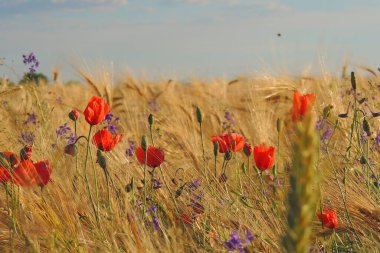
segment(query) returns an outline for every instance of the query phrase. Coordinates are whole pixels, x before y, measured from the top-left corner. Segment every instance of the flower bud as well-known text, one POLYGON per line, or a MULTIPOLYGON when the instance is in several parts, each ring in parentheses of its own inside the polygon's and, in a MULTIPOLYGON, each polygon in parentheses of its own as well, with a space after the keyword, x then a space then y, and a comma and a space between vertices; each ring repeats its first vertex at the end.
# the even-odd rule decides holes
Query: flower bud
POLYGON ((77 154, 77 148, 75 144, 68 144, 69 145, 65 146, 64 151, 66 154, 73 156, 76 156, 77 154))
POLYGON ((360 164, 365 165, 367 162, 367 158, 366 160, 365 156, 361 156, 360 160, 360 164))
POLYGON ((354 91, 356 91, 356 80, 354 72, 351 72, 351 84, 354 91))
POLYGON ((213 144, 214 149, 213 150, 214 156, 217 157, 219 148, 219 143, 216 141, 214 141, 213 144))
POLYGON ((144 135, 143 134, 141 141, 141 146, 144 151, 147 151, 148 147, 148 140, 146 136, 144 135))
POLYGON ((102 151, 98 149, 97 152, 97 163, 99 163, 100 167, 105 170, 107 168, 107 164, 105 156, 103 156, 102 151))
POLYGON ((323 118, 325 118, 325 119, 329 117, 332 109, 334 107, 331 105, 326 106, 323 110, 323 118))
POLYGON ((26 146, 20 150, 20 157, 22 161, 26 160, 31 158, 32 152, 32 146, 26 146))
POLYGON ((78 120, 77 119, 79 118, 79 112, 76 110, 72 110, 68 115, 70 119, 74 121, 74 122, 78 120))
POLYGON ((132 176, 131 181, 130 183, 126 185, 125 190, 127 192, 131 192, 134 186, 134 179, 132 176))
POLYGON ((282 131, 284 124, 283 120, 282 120, 279 118, 278 117, 276 124, 278 134, 279 133, 282 131))
POLYGON ((227 177, 225 173, 221 174, 221 176, 219 178, 219 182, 221 183, 225 183, 227 181, 227 177))
POLYGON ((367 120, 365 118, 363 121, 363 129, 366 133, 368 137, 371 136, 370 126, 367 120))
POLYGON ((196 115, 198 123, 201 124, 203 119, 202 114, 202 113, 199 107, 196 107, 196 115))
POLYGON ((249 157, 252 153, 252 148, 250 144, 249 143, 245 143, 243 149, 244 152, 247 157, 249 157))
POLYGON ((228 150, 229 151, 225 152, 224 158, 226 159, 224 160, 228 160, 226 161, 231 160, 232 156, 232 151, 228 150))
POLYGON ((151 114, 149 114, 148 118, 148 122, 150 126, 153 126, 154 124, 154 116, 151 114))

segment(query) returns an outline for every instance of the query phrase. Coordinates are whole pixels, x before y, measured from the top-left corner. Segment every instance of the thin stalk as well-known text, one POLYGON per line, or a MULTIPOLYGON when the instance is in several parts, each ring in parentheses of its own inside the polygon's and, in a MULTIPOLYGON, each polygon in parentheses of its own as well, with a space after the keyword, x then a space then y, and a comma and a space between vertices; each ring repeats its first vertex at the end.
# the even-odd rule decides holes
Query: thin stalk
POLYGON ((147 200, 146 202, 147 196, 147 179, 146 181, 147 175, 147 150, 144 150, 145 159, 144 160, 144 168, 143 166, 144 172, 144 200, 143 213, 143 217, 145 216, 146 210, 146 204, 147 200))
POLYGON ((150 132, 150 136, 152 143, 153 147, 155 145, 153 136, 153 132, 152 125, 150 125, 149 128, 150 132))
POLYGON ((199 124, 200 128, 200 132, 201 142, 202 150, 204 165, 203 163, 204 169, 204 174, 206 178, 207 183, 208 181, 208 180, 206 168, 206 160, 205 153, 203 135, 202 127, 202 123, 200 122, 199 124))
POLYGON ((177 204, 173 194, 168 185, 164 176, 161 166, 159 166, 159 167, 161 174, 162 177, 164 182, 165 186, 169 192, 170 195, 173 201, 175 208, 177 214, 179 214, 179 212, 177 208, 177 204))
MULTIPOLYGON (((79 155, 78 154, 78 150, 77 148, 76 158, 75 156, 76 160, 76 175, 79 175, 78 164, 79 155)), ((77 123, 75 120, 74 125, 74 133, 76 137, 77 135, 77 123)))
POLYGON ((88 170, 87 165, 88 161, 88 157, 90 149, 89 141, 91 134, 92 129, 92 125, 91 124, 87 140, 86 154, 85 159, 85 169, 84 174, 85 178, 86 186, 89 196, 91 204, 94 214, 96 217, 97 224, 100 225, 100 223, 98 215, 96 209, 95 204, 93 200, 93 196, 92 196, 89 182, 88 175, 88 170))

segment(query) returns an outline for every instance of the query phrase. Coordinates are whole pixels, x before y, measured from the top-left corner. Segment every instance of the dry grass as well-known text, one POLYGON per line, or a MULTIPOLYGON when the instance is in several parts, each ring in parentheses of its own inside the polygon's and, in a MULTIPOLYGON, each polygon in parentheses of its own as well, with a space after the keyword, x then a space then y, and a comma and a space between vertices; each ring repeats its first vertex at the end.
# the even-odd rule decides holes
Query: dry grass
MULTIPOLYGON (((242 236, 247 227, 257 236, 246 250, 250 252, 282 252, 281 240, 287 227, 285 202, 288 189, 288 170, 291 165, 291 142, 294 135, 289 113, 292 103, 292 96, 295 89, 303 93, 316 93, 314 114, 319 116, 327 105, 333 106, 329 122, 333 125, 338 120, 339 126, 330 140, 328 153, 321 151, 316 169, 320 180, 319 189, 324 206, 336 208, 339 218, 339 228, 334 235, 326 229, 324 239, 320 222, 314 217, 311 242, 315 251, 323 244, 330 251, 333 247, 334 237, 339 247, 353 247, 355 251, 380 252, 379 192, 369 191, 357 153, 351 152, 350 160, 343 163, 343 157, 349 142, 349 132, 352 119, 340 119, 336 116, 345 111, 351 97, 344 94, 352 88, 348 80, 329 77, 279 77, 243 78, 235 80, 217 80, 207 81, 195 79, 188 83, 171 80, 148 81, 126 76, 118 85, 111 87, 107 77, 97 80, 82 72, 88 85, 60 84, 35 86, 7 87, 0 91, 0 149, 17 151, 22 147, 18 140, 21 133, 29 130, 35 133, 33 160, 48 158, 54 169, 51 182, 44 188, 42 195, 38 187, 19 188, 20 205, 15 213, 11 213, 4 192, 0 194, 0 250, 20 252, 227 252, 222 243, 228 240, 231 232, 238 230, 242 236), (62 154, 66 142, 58 139, 56 148, 51 147, 56 141, 55 128, 70 121, 66 114, 73 108, 83 111, 92 95, 102 95, 111 104, 111 112, 121 118, 120 128, 124 135, 124 139, 115 150, 107 154, 110 172, 116 187, 112 192, 112 213, 107 210, 105 180, 100 167, 95 164, 100 185, 100 227, 98 227, 90 205, 83 178, 85 143, 81 142, 79 148, 81 176, 75 180, 75 158, 62 154), (206 210, 190 227, 176 218, 175 206, 165 186, 151 194, 150 202, 156 204, 162 232, 155 231, 150 223, 145 226, 141 218, 141 208, 137 207, 135 201, 141 195, 128 193, 124 189, 134 176, 136 186, 141 186, 142 169, 134 157, 126 157, 125 152, 129 139, 139 143, 141 136, 150 134, 147 119, 150 112, 156 117, 155 132, 156 144, 165 151, 164 176, 172 192, 176 191, 183 183, 201 179, 202 203, 206 210), (274 196, 270 189, 265 197, 260 194, 260 183, 253 170, 247 176, 242 173, 241 166, 247 157, 239 153, 229 163, 226 186, 213 177, 213 147, 209 137, 231 129, 223 129, 224 112, 232 113, 235 121, 234 130, 244 135, 247 141, 255 145, 262 143, 277 146, 276 119, 280 118, 286 122, 284 132, 281 136, 281 149, 277 157, 279 179, 282 183, 274 196), (204 118, 203 124, 209 183, 203 176, 203 162, 199 128, 196 122, 195 106, 201 107, 204 118), (353 227, 348 220, 338 185, 342 187, 343 167, 347 167, 346 182, 347 208, 353 227), (37 125, 23 125, 28 113, 35 113, 39 119, 37 125), (12 216, 17 219, 17 231, 13 230, 12 216), (248 205, 243 203, 239 194, 247 198, 248 205), (171 179, 178 181, 176 186, 171 179)), ((357 76, 359 85, 358 89, 374 111, 379 107, 378 91, 375 85, 379 81, 376 75, 367 76, 357 76)), ((186 192, 175 201, 180 212, 188 212, 190 195, 186 192)), ((373 146, 370 157, 375 169, 379 168, 379 146, 373 146)), ((86 136, 89 128, 81 115, 78 131, 86 136)), ((380 125, 376 117, 369 121, 375 134, 380 125)), ((222 161, 221 155, 218 159, 219 173, 222 161)), ((268 187, 269 181, 263 184, 268 187)))

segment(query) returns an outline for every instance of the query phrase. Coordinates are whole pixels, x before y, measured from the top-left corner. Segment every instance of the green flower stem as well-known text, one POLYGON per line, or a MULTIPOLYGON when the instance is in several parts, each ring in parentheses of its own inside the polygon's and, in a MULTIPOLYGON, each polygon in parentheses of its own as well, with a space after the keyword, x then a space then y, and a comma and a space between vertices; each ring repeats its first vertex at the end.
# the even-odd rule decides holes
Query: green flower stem
POLYGON ((144 151, 144 157, 145 155, 143 170, 144 168, 144 199, 143 214, 143 218, 145 215, 146 211, 146 207, 147 191, 147 180, 146 182, 147 174, 147 152, 149 151, 145 150, 144 151))
POLYGON ((88 170, 87 166, 88 162, 88 158, 90 149, 89 141, 91 134, 92 129, 92 125, 91 124, 87 140, 86 154, 85 159, 85 169, 84 174, 85 178, 86 186, 89 196, 89 197, 94 214, 96 217, 97 224, 100 225, 100 222, 95 204, 91 192, 88 176, 88 170))

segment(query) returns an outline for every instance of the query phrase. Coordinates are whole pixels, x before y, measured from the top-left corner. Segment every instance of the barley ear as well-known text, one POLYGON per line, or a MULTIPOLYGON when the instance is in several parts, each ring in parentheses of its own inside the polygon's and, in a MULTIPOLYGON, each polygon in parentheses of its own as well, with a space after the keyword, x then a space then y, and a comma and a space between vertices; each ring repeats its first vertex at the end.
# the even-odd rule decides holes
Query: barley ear
POLYGON ((314 167, 316 162, 318 142, 315 130, 315 119, 309 111, 304 119, 296 124, 296 134, 293 146, 293 167, 289 175, 290 188, 288 195, 288 212, 287 216, 288 226, 285 236, 283 238, 283 245, 286 252, 299 253, 303 253, 308 252, 310 242, 311 228, 311 223, 316 210, 317 190, 317 181, 314 167))

